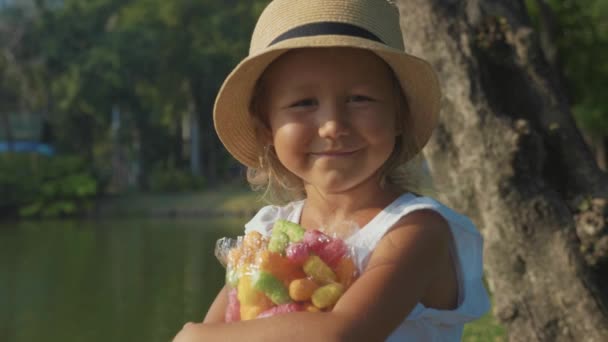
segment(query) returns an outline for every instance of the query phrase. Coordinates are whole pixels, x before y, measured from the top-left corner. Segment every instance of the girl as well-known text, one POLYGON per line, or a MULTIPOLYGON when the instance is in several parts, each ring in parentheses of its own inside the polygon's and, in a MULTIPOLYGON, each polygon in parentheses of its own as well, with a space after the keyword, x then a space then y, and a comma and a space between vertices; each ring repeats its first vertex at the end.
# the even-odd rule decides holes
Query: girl
POLYGON ((300 312, 229 324, 223 323, 227 297, 225 289, 218 294, 202 324, 187 323, 174 341, 456 341, 460 339, 464 324, 483 315, 490 306, 482 281, 482 239, 470 220, 430 198, 413 194, 411 169, 420 150, 428 140, 437 122, 440 94, 437 79, 428 63, 405 53, 396 8, 386 0, 274 0, 261 14, 252 38, 250 54, 228 77, 218 95, 214 113, 215 128, 224 145, 235 158, 249 167, 248 178, 253 185, 264 188, 267 194, 287 205, 264 207, 246 226, 246 232, 255 230, 268 235, 275 220, 280 218, 299 223, 308 229, 323 228, 331 234, 348 221, 362 227, 347 240, 356 250, 361 275, 329 313, 300 312))

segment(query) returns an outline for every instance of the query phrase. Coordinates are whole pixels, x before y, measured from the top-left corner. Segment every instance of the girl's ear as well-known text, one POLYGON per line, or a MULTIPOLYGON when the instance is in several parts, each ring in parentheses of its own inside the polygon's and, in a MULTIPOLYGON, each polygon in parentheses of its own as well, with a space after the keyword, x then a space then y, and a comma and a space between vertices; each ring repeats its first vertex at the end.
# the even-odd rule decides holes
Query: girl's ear
POLYGON ((261 138, 264 145, 268 145, 272 146, 273 144, 273 137, 272 133, 270 129, 266 127, 262 127, 261 132, 260 130, 261 136, 261 138))
POLYGON ((271 129, 258 117, 254 115, 254 123, 257 135, 260 140, 262 146, 271 145, 273 144, 273 137, 271 129))

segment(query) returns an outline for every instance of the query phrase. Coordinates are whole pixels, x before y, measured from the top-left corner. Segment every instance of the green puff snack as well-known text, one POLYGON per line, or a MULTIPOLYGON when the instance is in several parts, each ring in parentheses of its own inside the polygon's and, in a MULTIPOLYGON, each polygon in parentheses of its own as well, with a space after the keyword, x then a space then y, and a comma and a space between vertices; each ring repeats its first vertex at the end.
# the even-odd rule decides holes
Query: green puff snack
POLYGON ((290 241, 288 235, 282 232, 275 232, 273 231, 272 235, 268 244, 268 250, 275 253, 284 254, 284 252, 290 241))
POLYGON ((257 290, 263 292, 271 301, 277 305, 285 304, 291 302, 291 299, 287 287, 278 279, 270 273, 266 272, 260 272, 253 277, 253 287, 257 290))
POLYGON ((303 238, 305 232, 304 228, 297 224, 286 220, 277 220, 273 226, 273 234, 276 232, 280 232, 285 234, 289 237, 289 241, 293 243, 300 242, 303 238))

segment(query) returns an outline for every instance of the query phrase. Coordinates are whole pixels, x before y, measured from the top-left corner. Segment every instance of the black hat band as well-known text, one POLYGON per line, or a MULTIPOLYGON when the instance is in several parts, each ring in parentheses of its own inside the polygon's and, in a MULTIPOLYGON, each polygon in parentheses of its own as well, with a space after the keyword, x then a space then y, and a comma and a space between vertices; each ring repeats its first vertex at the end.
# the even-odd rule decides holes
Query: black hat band
POLYGON ((295 38, 308 37, 324 35, 342 35, 362 38, 385 44, 381 39, 369 31, 358 26, 346 23, 334 22, 318 22, 316 23, 311 23, 296 27, 280 35, 271 42, 268 46, 274 45, 282 41, 295 38))

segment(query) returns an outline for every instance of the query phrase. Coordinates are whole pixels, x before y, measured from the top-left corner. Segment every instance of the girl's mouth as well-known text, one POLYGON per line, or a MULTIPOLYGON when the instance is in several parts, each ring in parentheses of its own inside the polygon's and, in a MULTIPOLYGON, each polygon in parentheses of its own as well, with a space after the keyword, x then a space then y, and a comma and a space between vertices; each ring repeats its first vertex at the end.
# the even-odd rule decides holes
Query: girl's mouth
POLYGON ((359 150, 334 150, 332 151, 314 152, 310 154, 314 156, 325 157, 342 157, 351 155, 357 152, 359 150))

